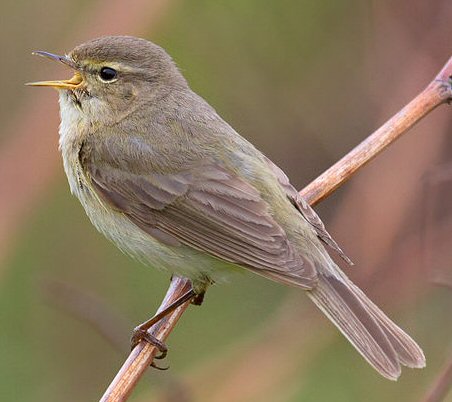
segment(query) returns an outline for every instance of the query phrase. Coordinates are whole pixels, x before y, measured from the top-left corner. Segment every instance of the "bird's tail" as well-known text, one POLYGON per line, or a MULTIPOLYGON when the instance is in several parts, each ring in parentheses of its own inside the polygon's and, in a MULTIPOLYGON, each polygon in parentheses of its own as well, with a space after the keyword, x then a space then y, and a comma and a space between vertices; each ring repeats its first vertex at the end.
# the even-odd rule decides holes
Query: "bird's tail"
POLYGON ((362 291, 347 278, 332 261, 329 261, 327 270, 323 265, 319 272, 319 280, 317 285, 314 289, 307 292, 309 296, 320 309, 336 326, 358 351, 380 374, 389 379, 395 380, 399 377, 401 370, 401 365, 414 368, 421 368, 425 366, 425 358, 422 350, 415 341, 386 316, 362 291))

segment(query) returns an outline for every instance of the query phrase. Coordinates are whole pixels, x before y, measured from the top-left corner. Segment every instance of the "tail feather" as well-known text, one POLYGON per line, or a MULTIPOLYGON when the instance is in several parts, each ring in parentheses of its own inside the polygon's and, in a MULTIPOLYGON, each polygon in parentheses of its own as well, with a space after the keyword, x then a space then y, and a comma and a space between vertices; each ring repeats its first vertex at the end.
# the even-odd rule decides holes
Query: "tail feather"
POLYGON ((307 292, 313 301, 337 327, 359 352, 380 374, 389 379, 396 380, 401 372, 401 364, 410 367, 424 367, 425 359, 421 349, 408 335, 395 324, 355 285, 341 272, 335 272, 336 275, 326 273, 324 268, 319 272, 318 283, 314 289, 307 292))
POLYGON ((426 366, 425 357, 422 350, 413 339, 394 323, 368 298, 357 286, 350 282, 351 285, 355 293, 366 306, 371 314, 381 327, 394 348, 401 364, 407 367, 414 368, 422 368, 426 366))

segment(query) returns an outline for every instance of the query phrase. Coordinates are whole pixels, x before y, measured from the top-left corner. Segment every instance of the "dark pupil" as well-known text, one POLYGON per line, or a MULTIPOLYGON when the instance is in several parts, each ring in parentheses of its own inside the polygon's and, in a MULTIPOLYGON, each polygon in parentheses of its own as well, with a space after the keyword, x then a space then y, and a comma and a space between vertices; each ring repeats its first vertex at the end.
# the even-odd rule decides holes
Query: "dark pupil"
POLYGON ((100 78, 101 76, 102 80, 107 81, 113 80, 117 75, 117 71, 112 68, 107 67, 103 67, 100 71, 100 78))

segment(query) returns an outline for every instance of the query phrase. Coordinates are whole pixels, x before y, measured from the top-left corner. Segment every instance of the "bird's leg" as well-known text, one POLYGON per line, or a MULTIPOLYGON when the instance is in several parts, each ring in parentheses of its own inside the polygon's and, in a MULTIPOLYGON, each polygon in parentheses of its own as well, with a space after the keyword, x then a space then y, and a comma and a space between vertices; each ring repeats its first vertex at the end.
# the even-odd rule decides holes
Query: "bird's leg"
MULTIPOLYGON (((152 326, 186 302, 197 297, 197 293, 192 289, 190 290, 170 304, 169 306, 145 322, 134 328, 131 340, 131 349, 134 349, 141 341, 145 341, 156 347, 160 352, 160 354, 154 358, 158 359, 163 359, 166 355, 168 349, 166 345, 151 334, 148 331, 152 326)), ((153 365, 151 365, 154 367, 159 368, 153 365)))
MULTIPOLYGON (((213 281, 206 277, 205 280, 197 282, 193 287, 193 281, 191 289, 174 301, 166 308, 138 326, 134 328, 131 339, 131 349, 134 349, 141 341, 145 341, 156 347, 159 350, 160 354, 154 357, 156 359, 162 359, 166 357, 168 349, 165 343, 164 343, 151 334, 148 330, 157 323, 180 306, 186 302, 191 301, 191 304, 200 306, 204 299, 205 293, 209 285, 213 284, 213 281)), ((152 363, 151 366, 155 368, 164 370, 167 368, 161 368, 152 363)))

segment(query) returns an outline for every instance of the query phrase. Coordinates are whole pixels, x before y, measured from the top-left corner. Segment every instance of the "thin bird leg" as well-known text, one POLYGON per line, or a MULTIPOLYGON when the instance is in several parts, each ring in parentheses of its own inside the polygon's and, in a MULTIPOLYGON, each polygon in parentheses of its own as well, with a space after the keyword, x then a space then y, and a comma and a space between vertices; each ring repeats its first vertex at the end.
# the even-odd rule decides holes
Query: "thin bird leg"
POLYGON ((141 341, 145 341, 155 346, 160 352, 160 354, 154 358, 158 359, 163 359, 166 355, 168 349, 166 345, 151 334, 148 331, 153 325, 157 323, 166 316, 171 313, 184 303, 196 297, 197 293, 192 289, 189 290, 166 308, 138 326, 134 328, 131 340, 131 349, 134 349, 141 341))

